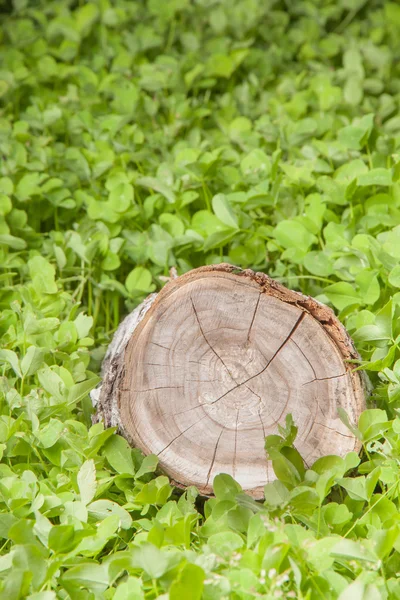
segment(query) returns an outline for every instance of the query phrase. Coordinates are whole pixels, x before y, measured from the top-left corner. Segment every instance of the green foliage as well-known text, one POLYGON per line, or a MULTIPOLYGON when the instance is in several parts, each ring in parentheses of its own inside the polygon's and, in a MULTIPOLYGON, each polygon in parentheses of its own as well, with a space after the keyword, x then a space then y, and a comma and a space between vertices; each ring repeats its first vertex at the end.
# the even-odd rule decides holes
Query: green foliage
POLYGON ((308 600, 400 599, 399 475, 400 455, 400 177, 399 56, 400 9, 397 3, 380 0, 238 0, 232 1, 146 0, 3 0, 0 4, 0 369, 0 597, 15 600, 95 599, 114 600, 297 598, 308 600), (362 361, 374 385, 373 407, 363 414, 356 428, 341 414, 363 445, 362 462, 353 452, 344 458, 329 455, 308 466, 293 446, 297 430, 291 421, 265 444, 278 480, 265 486, 265 503, 253 502, 227 474, 214 480, 215 498, 206 501, 203 513, 194 488, 179 493, 157 469, 157 457, 143 457, 112 430, 92 423, 88 393, 97 383, 101 359, 121 316, 161 285, 171 266, 182 273, 194 267, 223 261, 262 271, 334 307, 356 342, 362 361))

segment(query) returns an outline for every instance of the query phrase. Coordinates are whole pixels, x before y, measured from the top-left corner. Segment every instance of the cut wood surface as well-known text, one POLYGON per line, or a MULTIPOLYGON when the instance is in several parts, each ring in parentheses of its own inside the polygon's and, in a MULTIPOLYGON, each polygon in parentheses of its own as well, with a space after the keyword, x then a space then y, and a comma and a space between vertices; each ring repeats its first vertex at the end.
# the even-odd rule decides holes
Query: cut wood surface
POLYGON ((277 424, 284 424, 286 415, 290 412, 299 430, 295 445, 309 467, 320 456, 331 454, 343 455, 359 448, 359 443, 338 417, 338 407, 342 407, 354 423, 365 406, 365 388, 362 376, 349 361, 358 357, 348 334, 330 309, 311 298, 289 290, 266 275, 222 264, 194 270, 169 282, 158 295, 154 293, 122 323, 107 354, 103 367, 103 384, 92 396, 97 408, 97 415, 108 425, 116 425, 129 442, 147 454, 154 452, 159 458, 161 468, 179 485, 196 485, 203 494, 211 494, 213 478, 217 473, 230 473, 253 497, 262 498, 265 483, 274 479, 272 467, 265 457, 264 440, 266 435, 278 433, 277 424))

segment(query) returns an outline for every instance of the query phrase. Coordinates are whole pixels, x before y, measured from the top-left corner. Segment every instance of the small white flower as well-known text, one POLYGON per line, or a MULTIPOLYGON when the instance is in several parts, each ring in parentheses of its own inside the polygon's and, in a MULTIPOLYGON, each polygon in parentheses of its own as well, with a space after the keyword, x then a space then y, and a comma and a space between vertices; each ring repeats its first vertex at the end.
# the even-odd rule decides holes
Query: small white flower
POLYGON ((268 575, 269 578, 272 579, 277 575, 277 572, 275 568, 273 568, 269 570, 268 575))

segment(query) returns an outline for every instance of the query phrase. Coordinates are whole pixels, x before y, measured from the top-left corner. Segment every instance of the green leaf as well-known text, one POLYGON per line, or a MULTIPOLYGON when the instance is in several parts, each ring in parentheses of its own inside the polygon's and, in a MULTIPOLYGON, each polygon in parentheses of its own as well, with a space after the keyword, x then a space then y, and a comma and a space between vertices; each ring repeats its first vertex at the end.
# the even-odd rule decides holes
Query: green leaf
POLYGON ((228 555, 235 551, 236 551, 243 547, 244 543, 242 538, 238 534, 228 531, 224 531, 226 532, 216 533, 210 536, 208 540, 208 546, 210 547, 211 551, 223 557, 228 555))
POLYGON ((140 293, 150 293, 155 289, 155 285, 152 284, 152 276, 149 270, 148 270, 143 267, 135 267, 129 274, 125 282, 126 287, 131 296, 140 293))
POLYGON ((379 600, 382 596, 380 591, 376 585, 366 583, 360 580, 355 580, 348 586, 343 590, 338 599, 339 600, 379 600))
POLYGON ((316 242, 316 237, 307 230, 304 225, 298 222, 289 220, 282 220, 275 228, 273 234, 278 243, 282 245, 285 248, 295 248, 303 252, 307 252, 311 245, 316 242))
POLYGON ((363 98, 363 81, 361 77, 353 76, 346 80, 344 88, 344 98, 346 102, 350 105, 359 105, 363 98))
POLYGON ((374 304, 379 299, 380 295, 380 287, 378 279, 375 273, 366 269, 357 274, 355 281, 359 287, 360 295, 363 300, 363 304, 370 305, 374 304))
POLYGON ((336 558, 341 558, 346 560, 350 560, 375 562, 377 559, 376 555, 371 551, 366 548, 359 542, 347 539, 342 539, 333 547, 330 554, 336 558))
POLYGON ((177 579, 172 582, 169 593, 170 600, 180 600, 184 598, 187 600, 201 600, 203 593, 203 583, 205 578, 205 574, 202 568, 193 564, 188 564, 184 566, 177 579))
POLYGON ((30 199, 34 196, 39 194, 39 186, 42 176, 38 173, 26 173, 20 180, 17 185, 15 194, 22 203, 30 199))
POLYGON ((219 248, 223 246, 227 243, 236 235, 236 231, 231 229, 224 229, 226 230, 216 232, 209 236, 206 240, 203 248, 205 253, 214 248, 219 248))
POLYGON ((27 351, 21 362, 21 367, 22 375, 25 377, 32 375, 42 366, 44 353, 43 350, 38 348, 34 346, 30 346, 27 351))
POLYGON ((241 492, 242 490, 241 486, 228 474, 219 474, 215 476, 213 483, 214 494, 218 500, 234 500, 237 494, 241 492))
POLYGON ((58 554, 64 554, 69 552, 73 549, 76 543, 74 543, 75 533, 75 528, 71 525, 61 525, 57 526, 54 526, 50 531, 48 540, 49 548, 58 554))
POLYGON ((347 181, 349 182, 363 175, 368 173, 368 168, 366 164, 360 159, 355 159, 348 162, 338 168, 335 173, 335 179, 342 181, 347 181))
POLYGON ((141 177, 136 180, 136 184, 143 187, 151 189, 159 193, 166 198, 168 202, 172 204, 175 203, 176 199, 175 195, 171 188, 156 178, 152 177, 141 177))
POLYGON ((91 2, 81 7, 74 13, 76 28, 80 33, 82 37, 86 37, 90 32, 99 15, 99 9, 95 4, 91 2))
POLYGON ((354 288, 350 283, 344 282, 340 282, 328 286, 324 288, 324 293, 328 298, 335 308, 342 310, 349 306, 361 304, 362 300, 354 288))
POLYGON ((126 580, 118 585, 115 593, 112 600, 144 600, 144 592, 142 587, 142 583, 140 579, 132 576, 129 576, 126 580))
POLYGON ((111 515, 114 515, 118 517, 120 526, 123 529, 129 529, 132 523, 132 519, 129 513, 122 507, 116 503, 110 500, 106 499, 102 499, 93 502, 88 505, 88 511, 90 516, 97 520, 102 520, 106 518, 111 515))
POLYGON ((387 417, 386 411, 379 409, 370 409, 364 411, 360 416, 358 424, 358 428, 362 436, 363 441, 367 442, 376 437, 380 437, 383 432, 387 430, 390 424, 387 417))
MULTIPOLYGON (((370 115, 366 115, 360 119, 355 120, 352 125, 340 129, 338 133, 338 140, 350 149, 357 150, 365 145, 369 137, 373 127, 373 116, 371 113, 370 115)), ((352 93, 353 91, 349 83, 347 83, 346 92, 348 94, 352 93)), ((355 85, 356 89, 356 94, 361 92, 360 91, 359 87, 361 82, 356 81, 355 85)), ((359 95, 357 99, 359 99, 359 95)))
POLYGON ((212 198, 212 204, 215 215, 226 225, 233 228, 238 229, 238 221, 237 217, 224 194, 218 194, 212 198))
POLYGON ((96 477, 96 471, 95 464, 93 458, 85 461, 79 470, 77 477, 77 481, 79 489, 81 500, 85 505, 89 504, 92 500, 95 495, 97 486, 96 477))
POLYGON ((78 333, 78 338, 81 339, 87 337, 93 325, 93 317, 85 315, 84 313, 80 313, 74 321, 74 323, 78 333))
POLYGON ((320 276, 327 277, 333 273, 333 264, 329 257, 323 252, 319 251, 311 251, 306 254, 304 258, 304 265, 307 270, 311 273, 315 275, 320 276))
POLYGON ((258 149, 254 149, 246 156, 242 160, 240 164, 241 172, 246 176, 250 176, 252 177, 257 176, 257 180, 260 176, 264 178, 268 176, 271 170, 271 160, 262 150, 258 149))
POLYGON ((368 501, 368 495, 366 489, 366 484, 365 477, 362 476, 354 478, 343 478, 338 480, 338 484, 346 490, 351 498, 357 501, 368 501))
POLYGON ((144 543, 139 547, 134 547, 132 550, 132 563, 134 567, 142 569, 152 578, 159 578, 167 571, 169 564, 168 556, 152 544, 148 543, 144 543))
POLYGON ((0 361, 4 363, 8 363, 12 368, 14 372, 18 377, 22 377, 22 373, 18 357, 18 355, 13 351, 5 349, 0 349, 0 361))
POLYGON ((100 382, 100 377, 95 376, 82 382, 75 384, 70 387, 68 391, 67 400, 68 404, 76 403, 80 401, 87 396, 90 391, 100 382))
POLYGON ((56 593, 53 591, 43 591, 35 593, 34 593, 28 596, 27 595, 27 600, 57 600, 56 593))
POLYGON ((118 435, 115 435, 108 439, 103 448, 103 452, 109 463, 116 472, 122 474, 126 473, 133 476, 136 474, 132 457, 132 452, 126 440, 118 435))
POLYGON ((145 456, 138 470, 135 475, 135 479, 139 479, 144 475, 149 473, 153 473, 156 469, 158 465, 159 460, 157 456, 153 454, 149 454, 151 455, 145 456))
POLYGON ((55 268, 44 258, 40 256, 36 256, 28 261, 29 272, 32 279, 32 282, 38 294, 55 294, 58 290, 55 280, 55 268))
POLYGON ((103 592, 108 586, 108 578, 106 570, 102 565, 87 562, 70 568, 62 575, 61 580, 69 589, 78 589, 82 587, 91 591, 99 593, 103 592))
POLYGON ((400 265, 393 267, 389 274, 388 279, 389 282, 393 287, 400 288, 400 265))
POLYGON ((113 210, 118 213, 123 213, 127 211, 130 207, 133 202, 134 196, 134 191, 132 185, 126 182, 122 182, 111 190, 109 197, 109 202, 112 209, 113 210))
POLYGON ((288 489, 281 481, 277 480, 264 485, 265 500, 265 504, 271 507, 275 508, 280 507, 284 507, 290 499, 290 495, 288 489))
POLYGON ((18 237, 8 234, 0 234, 0 244, 7 246, 15 250, 24 250, 27 246, 26 242, 22 239, 18 237))
POLYGON ((213 76, 218 77, 229 78, 232 74, 235 68, 235 64, 231 57, 227 55, 221 54, 213 54, 207 62, 206 67, 206 72, 208 76, 213 76))
POLYGON ((390 186, 392 183, 392 175, 391 170, 383 168, 376 168, 366 173, 358 176, 357 182, 359 186, 368 186, 373 185, 386 186, 390 186))
POLYGON ((0 537, 4 539, 7 539, 9 530, 18 520, 13 514, 9 513, 0 513, 0 537))

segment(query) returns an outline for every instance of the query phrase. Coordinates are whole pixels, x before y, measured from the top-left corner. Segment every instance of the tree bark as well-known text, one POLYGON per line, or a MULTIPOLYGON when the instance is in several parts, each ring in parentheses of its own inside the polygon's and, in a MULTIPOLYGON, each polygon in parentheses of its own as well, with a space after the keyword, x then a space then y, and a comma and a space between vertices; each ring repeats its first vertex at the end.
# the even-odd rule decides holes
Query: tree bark
POLYGON ((287 289, 264 274, 222 264, 196 269, 170 281, 158 294, 152 294, 121 323, 107 352, 102 369, 102 385, 91 393, 96 409, 96 420, 102 419, 106 426, 116 426, 130 444, 159 457, 160 466, 178 486, 196 485, 202 494, 211 495, 213 478, 218 473, 230 473, 254 498, 262 498, 265 483, 274 479, 274 473, 265 456, 264 437, 277 432, 277 424, 284 424, 286 415, 290 412, 298 428, 296 447, 308 465, 326 454, 344 455, 351 450, 360 450, 360 444, 338 417, 338 407, 343 408, 354 424, 365 407, 366 380, 349 361, 359 358, 349 335, 330 309, 311 298, 287 289))

